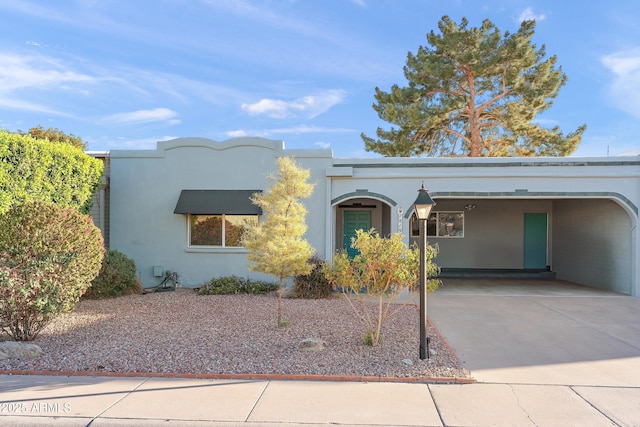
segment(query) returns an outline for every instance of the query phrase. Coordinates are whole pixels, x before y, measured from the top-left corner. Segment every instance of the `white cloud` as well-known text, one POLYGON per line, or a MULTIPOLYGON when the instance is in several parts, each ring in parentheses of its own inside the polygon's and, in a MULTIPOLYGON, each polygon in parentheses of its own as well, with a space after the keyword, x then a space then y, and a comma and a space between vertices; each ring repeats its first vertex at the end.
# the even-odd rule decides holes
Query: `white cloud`
POLYGON ((231 131, 225 132, 226 135, 233 138, 243 137, 248 136, 248 133, 244 130, 235 130, 231 131))
POLYGON ((121 113, 109 116, 104 119, 105 122, 128 124, 137 124, 162 121, 166 121, 170 124, 175 124, 180 123, 180 120, 175 118, 179 115, 174 111, 167 108, 156 108, 149 110, 140 110, 131 112, 121 113))
POLYGON ((91 76, 79 73, 66 69, 64 65, 57 60, 53 58, 42 56, 24 56, 0 53, 0 92, 10 91, 23 88, 50 87, 58 87, 61 85, 71 83, 92 83, 96 80, 91 76))
POLYGON ((315 117, 327 111, 333 106, 342 102, 346 96, 344 90, 330 90, 323 93, 316 95, 307 96, 290 101, 271 99, 264 99, 252 104, 241 104, 242 110, 253 116, 260 115, 265 115, 269 117, 278 119, 302 116, 309 118, 315 117))
POLYGON ((296 134, 319 133, 343 133, 354 132, 354 129, 336 128, 329 128, 314 126, 302 125, 286 128, 281 128, 271 129, 269 132, 272 134, 296 134))
POLYGON ((27 41, 26 44, 31 46, 40 47, 48 47, 47 45, 34 41, 27 41))
POLYGON ((532 8, 528 7, 522 11, 517 18, 517 22, 520 23, 524 21, 529 20, 541 21, 545 19, 547 17, 543 14, 535 14, 532 8))
POLYGON ((233 130, 225 132, 225 135, 231 137, 258 136, 267 138, 279 135, 288 134, 299 134, 322 133, 344 133, 355 132, 355 129, 337 128, 329 128, 314 126, 309 126, 304 124, 302 125, 285 128, 280 128, 257 130, 250 130, 246 129, 240 130, 233 130))
POLYGON ((329 149, 331 146, 331 144, 327 142, 319 141, 317 142, 315 142, 314 145, 319 147, 323 149, 329 149))
POLYGON ((32 56, 7 53, 0 52, 0 108, 5 109, 43 113, 64 116, 71 115, 43 102, 39 103, 32 101, 36 99, 40 99, 42 94, 48 91, 58 91, 73 92, 81 94, 86 93, 85 86, 96 84, 96 79, 92 76, 68 69, 61 61, 51 57, 36 55, 32 56))
POLYGON ((27 102, 17 99, 13 99, 9 97, 5 97, 0 91, 0 109, 15 110, 32 112, 39 113, 43 113, 60 116, 72 117, 72 115, 48 107, 44 105, 27 102))
POLYGON ((624 51, 622 51, 601 57, 601 63, 614 74, 613 80, 608 87, 609 92, 608 96, 616 107, 636 117, 640 118, 640 105, 637 101, 640 97, 640 47, 624 51))
POLYGON ((241 106, 242 110, 246 112, 250 115, 266 115, 273 118, 283 118, 291 116, 290 109, 293 108, 293 103, 280 100, 267 99, 263 99, 258 102, 253 104, 242 104, 241 106))

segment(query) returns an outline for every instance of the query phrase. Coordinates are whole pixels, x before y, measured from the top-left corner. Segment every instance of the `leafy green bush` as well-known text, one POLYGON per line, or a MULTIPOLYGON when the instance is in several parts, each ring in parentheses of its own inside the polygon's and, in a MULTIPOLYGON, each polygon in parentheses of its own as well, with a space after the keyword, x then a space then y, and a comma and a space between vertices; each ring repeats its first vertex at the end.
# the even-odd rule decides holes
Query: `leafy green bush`
POLYGON ((85 297, 94 299, 121 296, 121 295, 142 294, 142 288, 139 281, 136 276, 136 267, 134 261, 122 253, 116 250, 108 250, 103 260, 101 269, 97 277, 92 281, 91 285, 85 293, 85 297))
POLYGON ((214 278, 200 287, 197 291, 199 295, 212 295, 235 294, 252 294, 256 295, 260 294, 264 294, 278 289, 279 285, 275 283, 263 281, 257 281, 246 278, 242 278, 235 276, 228 276, 224 277, 214 278))
MULTIPOLYGON (((377 346, 380 342, 382 324, 398 312, 402 305, 393 303, 403 290, 411 291, 417 289, 420 272, 420 251, 416 248, 410 248, 404 243, 402 234, 395 233, 386 238, 381 237, 374 229, 365 231, 356 229, 356 237, 352 239, 351 247, 358 250, 358 254, 351 259, 345 251, 334 255, 332 266, 326 265, 324 271, 329 281, 335 286, 340 288, 359 319, 365 323, 367 330, 363 341, 368 345, 377 346)), ((439 268, 433 261, 437 254, 437 247, 427 246, 426 255, 427 288, 430 293, 438 288, 439 280, 435 279, 439 272, 439 268)))
POLYGON ((310 258, 307 262, 312 265, 312 269, 308 274, 298 275, 294 277, 294 285, 292 297, 297 298, 315 299, 328 298, 333 295, 333 287, 327 278, 323 271, 325 262, 316 254, 310 258))
POLYGON ((53 317, 62 312, 72 310, 80 297, 86 290, 99 271, 104 254, 103 239, 100 231, 90 217, 76 210, 41 201, 33 201, 20 205, 16 205, 0 216, 0 331, 19 341, 32 340, 53 317))
POLYGON ((75 208, 85 213, 90 213, 92 197, 100 184, 104 166, 101 161, 84 153, 82 149, 68 144, 53 144, 46 140, 37 140, 28 135, 22 135, 0 130, 0 214, 7 211, 11 206, 31 200, 40 200, 52 202, 62 206, 75 208))

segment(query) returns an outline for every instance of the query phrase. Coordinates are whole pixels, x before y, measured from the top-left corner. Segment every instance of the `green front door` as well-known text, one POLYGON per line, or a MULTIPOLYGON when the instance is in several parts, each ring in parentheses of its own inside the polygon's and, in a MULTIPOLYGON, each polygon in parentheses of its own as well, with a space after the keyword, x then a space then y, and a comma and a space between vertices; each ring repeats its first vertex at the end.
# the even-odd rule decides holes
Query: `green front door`
POLYGON ((539 269, 547 268, 547 213, 525 213, 524 220, 524 268, 539 269))
POLYGON ((351 247, 351 239, 356 236, 356 230, 361 229, 367 231, 371 228, 371 212, 363 210, 356 210, 352 211, 344 211, 343 242, 343 247, 347 252, 348 256, 352 258, 358 254, 357 250, 351 247))

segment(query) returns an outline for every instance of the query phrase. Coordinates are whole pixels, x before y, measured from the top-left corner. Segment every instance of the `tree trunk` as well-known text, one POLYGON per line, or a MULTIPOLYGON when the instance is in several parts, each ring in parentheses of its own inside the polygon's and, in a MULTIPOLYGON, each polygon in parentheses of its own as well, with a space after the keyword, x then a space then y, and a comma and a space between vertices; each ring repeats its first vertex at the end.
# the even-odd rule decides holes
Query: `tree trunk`
POLYGON ((467 72, 467 76, 469 87, 468 115, 469 123, 469 157, 480 157, 481 153, 481 140, 479 120, 479 112, 475 105, 475 98, 476 94, 475 89, 475 81, 473 73, 469 70, 467 72))
POLYGON ((281 306, 283 290, 283 277, 281 276, 280 275, 279 280, 278 298, 277 315, 277 323, 278 327, 282 326, 282 310, 281 306))

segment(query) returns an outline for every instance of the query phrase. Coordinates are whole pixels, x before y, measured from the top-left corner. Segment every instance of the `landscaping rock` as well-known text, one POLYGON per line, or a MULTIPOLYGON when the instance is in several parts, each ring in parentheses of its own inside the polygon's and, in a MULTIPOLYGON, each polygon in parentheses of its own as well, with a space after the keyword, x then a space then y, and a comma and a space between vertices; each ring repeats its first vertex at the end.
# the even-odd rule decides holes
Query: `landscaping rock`
POLYGON ((412 366, 413 364, 412 360, 407 358, 402 360, 403 363, 409 366, 412 366))
POLYGON ((294 298, 295 296, 294 287, 292 286, 284 286, 282 290, 282 294, 283 298, 294 298))
POLYGON ((11 359, 17 359, 26 360, 35 358, 43 354, 43 350, 39 346, 35 344, 11 341, 0 342, 0 360, 11 359))
POLYGON ((316 338, 307 338, 303 340, 298 344, 298 350, 303 351, 320 351, 326 348, 328 344, 324 340, 316 338))

